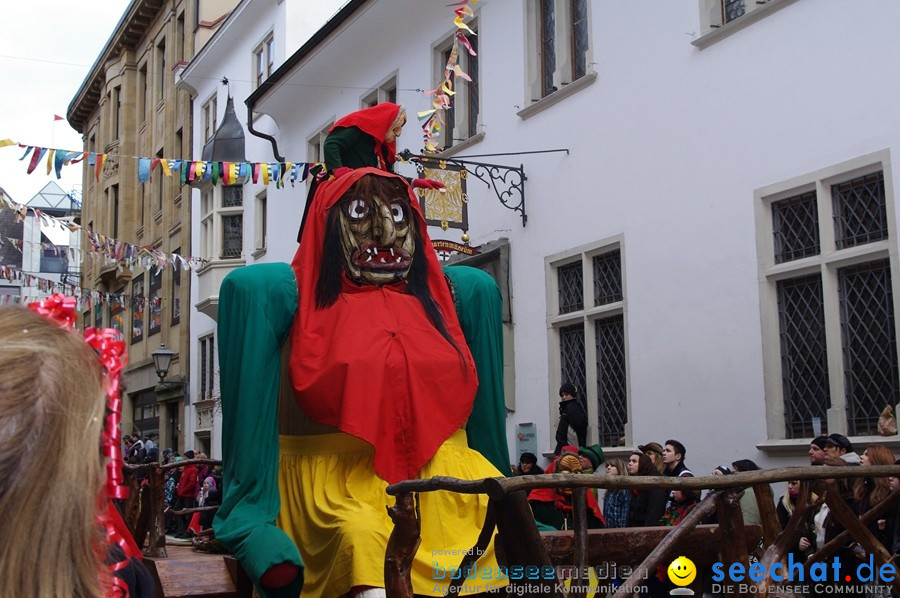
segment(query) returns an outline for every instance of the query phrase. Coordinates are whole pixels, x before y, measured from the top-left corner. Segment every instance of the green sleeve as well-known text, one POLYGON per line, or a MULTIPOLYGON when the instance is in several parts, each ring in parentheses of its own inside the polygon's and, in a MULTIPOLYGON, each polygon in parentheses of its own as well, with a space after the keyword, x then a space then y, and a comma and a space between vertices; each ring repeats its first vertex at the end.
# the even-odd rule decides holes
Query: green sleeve
POLYGON ((289 331, 297 309, 297 288, 292 268, 283 262, 242 267, 230 273, 222 283, 219 295, 218 338, 220 383, 222 405, 223 499, 212 523, 216 537, 237 559, 266 598, 297 597, 303 584, 302 561, 296 544, 274 524, 280 507, 278 487, 278 434, 277 409, 281 364, 280 349, 289 331), (287 562, 301 567, 301 573, 293 584, 277 590, 262 591, 259 585, 260 576, 274 565, 287 562))
POLYGON ((342 166, 351 168, 378 167, 378 162, 375 152, 375 143, 373 138, 355 127, 338 128, 328 134, 323 143, 324 162, 327 170, 331 171, 342 166))
POLYGON ((455 294, 457 310, 462 330, 475 361, 479 382, 472 413, 466 425, 469 446, 479 452, 501 472, 510 476, 510 459, 506 434, 506 416, 504 384, 502 299, 496 284, 489 274, 477 268, 462 266, 446 266, 443 271, 451 278, 455 294))

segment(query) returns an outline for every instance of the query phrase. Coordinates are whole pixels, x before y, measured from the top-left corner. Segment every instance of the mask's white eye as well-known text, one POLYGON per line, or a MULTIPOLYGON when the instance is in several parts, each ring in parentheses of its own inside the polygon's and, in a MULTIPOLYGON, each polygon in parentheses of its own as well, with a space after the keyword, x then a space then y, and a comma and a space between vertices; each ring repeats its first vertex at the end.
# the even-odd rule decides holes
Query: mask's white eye
POLYGON ((361 199, 354 199, 349 203, 347 208, 350 219, 355 220, 359 220, 365 218, 369 212, 369 208, 366 202, 361 199))
POLYGON ((405 218, 405 213, 403 204, 397 202, 391 203, 391 212, 392 218, 395 223, 401 223, 405 218))

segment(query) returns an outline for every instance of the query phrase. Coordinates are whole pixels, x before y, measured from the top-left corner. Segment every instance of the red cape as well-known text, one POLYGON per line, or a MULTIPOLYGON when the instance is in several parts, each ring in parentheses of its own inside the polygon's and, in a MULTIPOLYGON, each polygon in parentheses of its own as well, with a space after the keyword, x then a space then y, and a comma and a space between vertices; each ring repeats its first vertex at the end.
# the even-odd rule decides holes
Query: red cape
POLYGON ((428 261, 428 287, 445 320, 446 328, 463 354, 462 363, 456 350, 433 326, 417 298, 405 292, 405 284, 360 287, 346 280, 337 301, 327 308, 315 308, 315 290, 320 273, 327 212, 362 175, 403 178, 374 168, 360 168, 347 175, 321 183, 315 194, 300 247, 292 263, 299 289, 299 309, 293 325, 290 372, 296 400, 309 418, 365 440, 375 448, 374 467, 377 474, 390 483, 412 478, 453 432, 462 426, 470 414, 477 386, 477 373, 459 324, 450 293, 429 238, 417 198, 407 185, 413 216, 424 238, 425 254, 413 257, 428 261))
POLYGON ((401 107, 397 104, 390 102, 383 102, 374 106, 351 113, 341 118, 329 129, 328 134, 339 128, 355 127, 374 138, 376 154, 380 154, 380 148, 385 147, 388 151, 387 162, 392 165, 396 160, 396 139, 387 144, 384 139, 399 115, 401 107))

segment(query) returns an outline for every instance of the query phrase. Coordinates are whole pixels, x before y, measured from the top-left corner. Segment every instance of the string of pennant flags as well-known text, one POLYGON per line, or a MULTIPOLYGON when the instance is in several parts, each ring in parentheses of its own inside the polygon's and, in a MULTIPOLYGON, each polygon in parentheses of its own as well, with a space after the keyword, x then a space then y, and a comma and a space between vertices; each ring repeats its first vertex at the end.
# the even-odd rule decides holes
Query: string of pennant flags
POLYGON ((324 167, 321 162, 236 162, 200 161, 154 157, 145 157, 50 148, 16 142, 10 139, 2 139, 0 147, 16 146, 25 150, 19 160, 27 163, 26 174, 32 174, 45 159, 46 174, 55 173, 57 179, 61 178, 62 167, 82 163, 93 170, 95 178, 99 181, 104 165, 109 158, 129 158, 138 160, 138 182, 143 183, 149 181, 157 168, 166 177, 178 176, 182 185, 196 181, 204 181, 212 184, 235 185, 248 183, 268 185, 273 181, 277 189, 289 182, 293 187, 298 181, 304 183, 308 177, 324 167))
POLYGON ((478 56, 467 36, 477 34, 465 24, 465 19, 473 17, 474 13, 469 3, 475 4, 478 0, 461 0, 448 5, 454 8, 454 24, 457 29, 455 37, 444 71, 444 78, 435 89, 423 92, 432 96, 432 108, 427 110, 418 112, 417 116, 423 129, 424 143, 426 152, 438 152, 436 141, 445 122, 444 114, 451 108, 452 98, 455 94, 454 85, 456 78, 461 78, 472 83, 472 78, 464 72, 458 63, 460 48, 461 44, 471 56, 478 56))
MULTIPOLYGON (((180 269, 187 270, 198 268, 208 262, 202 258, 187 257, 177 254, 164 252, 151 246, 140 246, 118 240, 86 229, 75 223, 53 217, 36 208, 15 203, 4 193, 0 193, 0 210, 5 209, 12 210, 22 222, 30 210, 43 225, 59 227, 73 233, 81 233, 88 242, 87 254, 80 248, 65 248, 74 263, 82 263, 86 257, 96 264, 98 259, 103 266, 117 265, 121 268, 127 267, 131 268, 140 267, 148 271, 154 269, 158 272, 170 266, 176 270, 180 269)), ((20 250, 26 241, 15 239, 6 239, 20 250)))
MULTIPOLYGON (((138 295, 121 292, 108 292, 92 289, 85 289, 80 286, 38 276, 24 271, 13 266, 5 265, 0 267, 0 279, 15 283, 19 282, 25 287, 37 289, 42 295, 33 297, 38 298, 54 293, 58 293, 78 298, 80 302, 79 310, 92 309, 94 305, 105 305, 109 304, 124 305, 130 305, 137 311, 143 311, 145 305, 155 309, 160 308, 168 298, 159 296, 138 295)), ((0 295, 0 304, 26 302, 32 298, 16 295, 0 295)))

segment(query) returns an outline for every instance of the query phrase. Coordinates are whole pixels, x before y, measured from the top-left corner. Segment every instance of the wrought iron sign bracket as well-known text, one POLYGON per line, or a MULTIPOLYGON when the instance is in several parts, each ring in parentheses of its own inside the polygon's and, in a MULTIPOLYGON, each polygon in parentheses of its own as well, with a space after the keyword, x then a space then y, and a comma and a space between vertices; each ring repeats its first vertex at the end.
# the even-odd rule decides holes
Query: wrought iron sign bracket
POLYGON ((456 166, 463 169, 483 182, 493 191, 503 206, 520 214, 523 227, 527 224, 527 215, 525 209, 525 182, 527 178, 524 172, 524 166, 514 167, 450 158, 440 158, 433 156, 416 155, 408 150, 404 150, 397 155, 402 159, 415 162, 418 172, 422 173, 425 168, 439 168, 441 164, 456 166))

